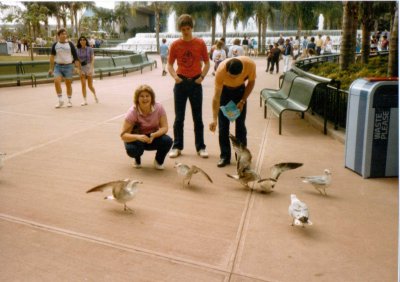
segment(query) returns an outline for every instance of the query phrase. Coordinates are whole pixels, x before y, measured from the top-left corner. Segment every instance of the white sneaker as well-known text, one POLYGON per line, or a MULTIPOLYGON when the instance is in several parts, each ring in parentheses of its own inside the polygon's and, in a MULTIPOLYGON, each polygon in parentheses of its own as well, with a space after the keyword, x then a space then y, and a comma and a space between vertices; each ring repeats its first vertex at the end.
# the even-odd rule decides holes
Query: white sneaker
POLYGON ((99 103, 99 98, 98 100, 97 96, 94 96, 95 102, 98 103, 99 103))
POLYGON ((63 106, 64 102, 63 101, 59 101, 55 106, 55 108, 61 108, 63 106))
POLYGON ((67 103, 67 107, 72 107, 72 103, 70 101, 68 102, 67 103))
POLYGON ((142 167, 140 163, 138 163, 135 159, 134 166, 137 170, 138 169, 142 167))
POLYGON ((181 156, 181 151, 178 149, 172 149, 170 153, 169 152, 169 157, 171 158, 175 158, 179 156, 180 154, 181 156))
POLYGON ((164 165, 163 164, 159 164, 156 159, 155 161, 154 159, 154 168, 158 170, 164 170, 164 165))
POLYGON ((200 157, 204 158, 208 158, 209 154, 208 153, 205 149, 202 149, 197 152, 200 157))
MULTIPOLYGON (((89 104, 87 102, 83 102, 82 104, 81 102, 81 106, 85 106, 89 104)), ((72 106, 72 105, 71 104, 71 106, 72 106)))

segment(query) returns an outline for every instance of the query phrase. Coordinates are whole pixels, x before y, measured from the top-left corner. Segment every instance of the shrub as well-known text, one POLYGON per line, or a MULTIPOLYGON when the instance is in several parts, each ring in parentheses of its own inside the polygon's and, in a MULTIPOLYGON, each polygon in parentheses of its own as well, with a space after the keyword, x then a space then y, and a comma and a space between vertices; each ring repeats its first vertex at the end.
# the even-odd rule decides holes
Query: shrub
POLYGON ((339 65, 336 63, 329 62, 313 66, 309 71, 309 72, 320 76, 342 81, 341 82, 341 89, 348 90, 350 86, 353 81, 359 78, 368 77, 387 77, 388 60, 388 56, 378 56, 376 57, 371 57, 367 65, 360 64, 362 62, 357 62, 349 66, 348 70, 343 71, 339 70, 339 65))

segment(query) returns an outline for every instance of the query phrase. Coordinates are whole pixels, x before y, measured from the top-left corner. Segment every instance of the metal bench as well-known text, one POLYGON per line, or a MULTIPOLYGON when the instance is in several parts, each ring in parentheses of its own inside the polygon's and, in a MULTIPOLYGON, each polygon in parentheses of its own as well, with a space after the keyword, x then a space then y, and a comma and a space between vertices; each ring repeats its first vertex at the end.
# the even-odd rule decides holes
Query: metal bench
POLYGON ((100 79, 102 79, 104 74, 108 74, 108 76, 111 76, 111 73, 121 71, 119 72, 124 72, 124 68, 120 66, 116 67, 112 58, 110 57, 106 57, 102 58, 96 58, 94 62, 94 66, 95 72, 99 72, 100 76, 100 79))
POLYGON ((21 64, 21 69, 23 74, 29 76, 30 74, 32 81, 32 87, 35 86, 36 88, 37 84, 37 80, 40 79, 49 79, 51 78, 48 72, 49 70, 50 65, 49 61, 22 61, 21 64))
POLYGON ((32 76, 29 74, 23 74, 21 68, 21 62, 19 61, 17 62, 0 62, 0 81, 3 81, 7 83, 14 83, 14 82, 19 86, 21 85, 21 81, 24 80, 30 80, 32 84, 32 88, 33 87, 32 76))
POLYGON ((126 72, 127 73, 131 70, 135 71, 136 70, 142 69, 142 65, 139 58, 139 60, 137 63, 135 60, 131 60, 131 57, 136 56, 141 58, 141 55, 131 55, 129 56, 124 56, 114 57, 112 58, 116 67, 121 67, 123 70, 123 76, 126 76, 126 72), (134 61, 135 63, 132 62, 134 61))
POLYGON ((287 71, 283 76, 282 82, 280 84, 280 89, 276 89, 266 88, 260 91, 260 108, 263 100, 264 102, 264 118, 266 118, 267 114, 267 100, 270 98, 276 98, 285 99, 288 97, 293 84, 293 82, 297 76, 299 75, 294 72, 290 71, 287 71))
POLYGON ((316 81, 306 78, 298 76, 294 79, 292 87, 287 98, 274 98, 272 97, 266 100, 267 104, 279 118, 279 135, 281 135, 282 127, 282 114, 286 111, 290 111, 301 112, 303 119, 304 117, 304 113, 310 108, 311 100, 316 89, 318 86, 326 87, 326 83, 316 81))

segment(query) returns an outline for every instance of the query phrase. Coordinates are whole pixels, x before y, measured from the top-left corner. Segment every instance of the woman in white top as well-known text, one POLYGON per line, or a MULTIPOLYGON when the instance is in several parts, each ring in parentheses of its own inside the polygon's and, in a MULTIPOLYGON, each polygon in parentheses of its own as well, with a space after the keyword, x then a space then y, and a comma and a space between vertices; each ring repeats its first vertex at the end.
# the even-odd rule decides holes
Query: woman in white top
POLYGON ((330 36, 327 36, 323 46, 323 54, 331 54, 332 52, 332 42, 330 38, 330 36))
POLYGON ((226 55, 225 50, 222 49, 223 45, 223 43, 222 41, 218 41, 212 55, 212 59, 215 64, 214 67, 214 72, 211 74, 215 75, 215 71, 217 70, 219 63, 226 59, 226 55))
POLYGON ((245 54, 244 50, 240 44, 240 39, 235 39, 233 43, 235 45, 232 45, 229 49, 228 56, 229 58, 233 57, 244 56, 245 54))

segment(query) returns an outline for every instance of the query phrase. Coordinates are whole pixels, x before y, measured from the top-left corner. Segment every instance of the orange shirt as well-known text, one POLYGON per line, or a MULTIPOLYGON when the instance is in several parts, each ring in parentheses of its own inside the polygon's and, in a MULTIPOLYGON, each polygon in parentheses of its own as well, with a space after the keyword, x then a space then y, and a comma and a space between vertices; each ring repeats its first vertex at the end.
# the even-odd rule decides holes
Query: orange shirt
POLYGON ((241 56, 233 58, 227 59, 221 62, 219 65, 215 75, 215 89, 222 89, 224 85, 230 87, 237 87, 243 84, 246 80, 251 81, 255 81, 256 77, 256 65, 253 60, 246 56, 241 56), (226 63, 233 59, 238 59, 243 63, 243 68, 242 72, 238 75, 234 77, 231 76, 226 69, 226 63))
POLYGON ((176 73, 190 78, 194 77, 201 74, 202 70, 201 65, 201 61, 208 62, 209 58, 207 49, 206 45, 202 39, 198 38, 194 38, 189 41, 185 41, 182 39, 178 39, 173 42, 170 47, 170 53, 168 59, 168 63, 173 65, 175 61, 176 59, 178 67, 176 73))

